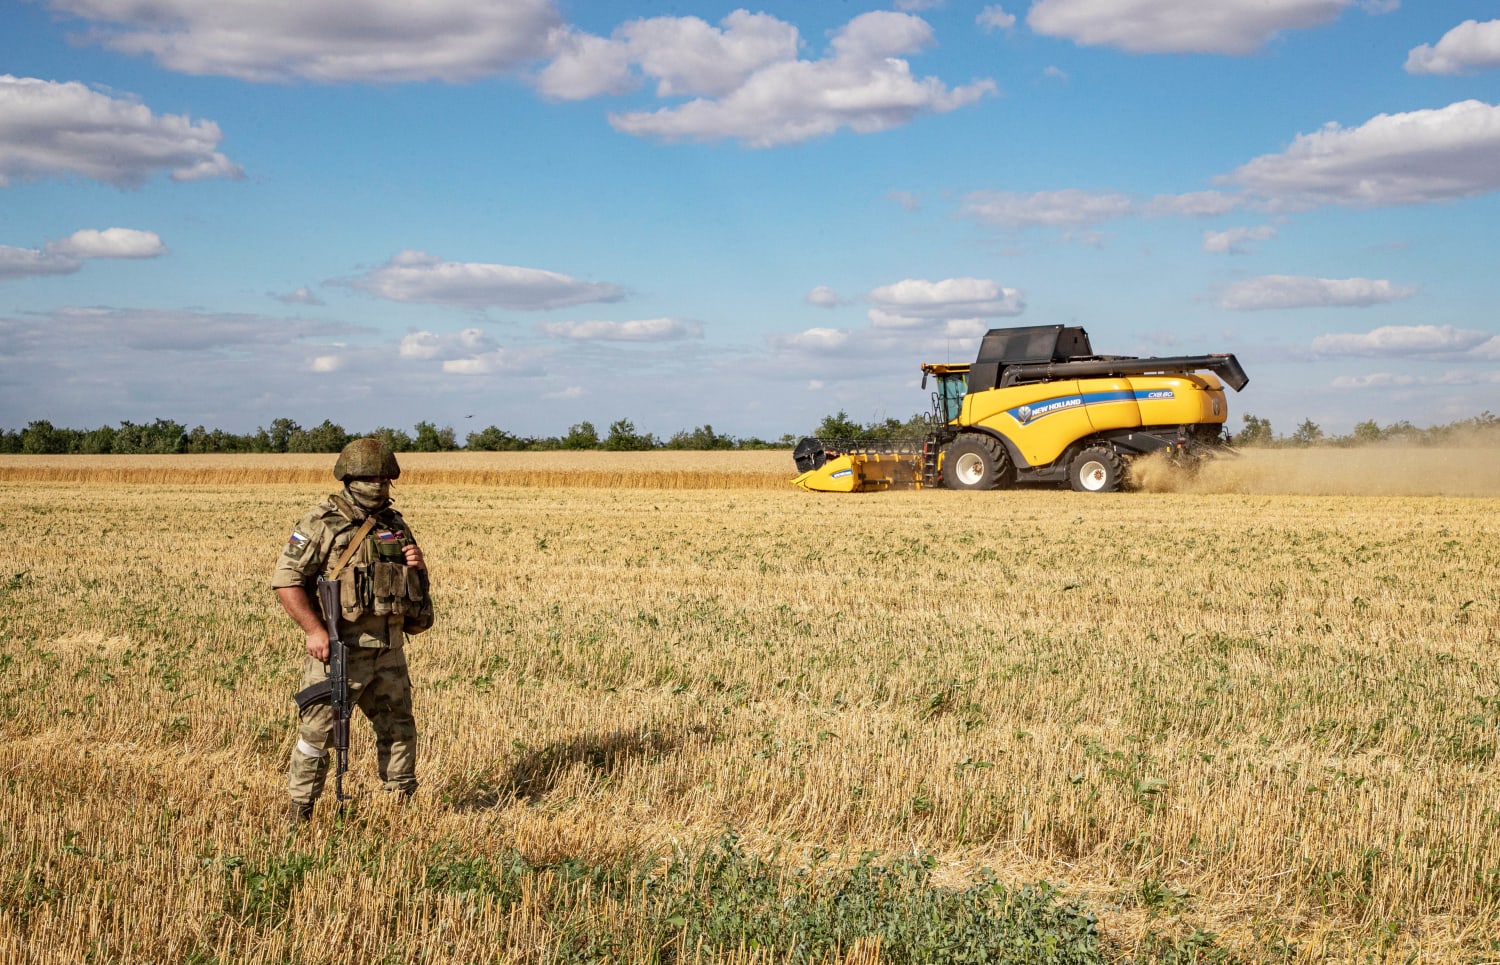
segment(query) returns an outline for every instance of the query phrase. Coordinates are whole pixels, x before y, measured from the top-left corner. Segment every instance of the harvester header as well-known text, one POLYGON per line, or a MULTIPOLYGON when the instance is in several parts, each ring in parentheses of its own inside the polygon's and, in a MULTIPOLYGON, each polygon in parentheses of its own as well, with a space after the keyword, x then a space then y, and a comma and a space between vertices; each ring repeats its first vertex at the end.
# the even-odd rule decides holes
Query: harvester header
POLYGON ((1122 488, 1131 459, 1158 451, 1190 466, 1205 457, 1232 452, 1224 428, 1228 415, 1224 386, 1240 391, 1249 381, 1233 354, 1141 358, 1094 354, 1086 331, 1080 327, 1055 325, 992 329, 983 338, 974 364, 923 363, 923 387, 933 378, 931 431, 924 439, 875 442, 804 438, 795 449, 796 486, 813 491, 858 492, 942 485, 954 489, 994 489, 1021 483, 1068 483, 1077 491, 1108 492, 1122 488))

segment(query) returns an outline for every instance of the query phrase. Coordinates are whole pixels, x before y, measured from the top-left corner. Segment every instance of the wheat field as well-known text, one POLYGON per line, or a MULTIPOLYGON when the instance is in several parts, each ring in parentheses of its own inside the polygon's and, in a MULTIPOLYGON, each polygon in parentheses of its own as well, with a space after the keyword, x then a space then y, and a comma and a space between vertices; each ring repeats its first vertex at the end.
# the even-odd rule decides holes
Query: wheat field
POLYGON ((1500 650, 1500 495, 1495 450, 1395 453, 1254 453, 1185 482, 1142 477, 1147 491, 1104 496, 1047 490, 823 496, 793 490, 787 453, 405 457, 397 497, 432 565, 439 625, 410 643, 424 785, 406 808, 380 796, 368 725, 354 726, 348 811, 323 802, 310 825, 288 832, 283 785, 301 641, 266 585, 291 523, 330 486, 327 457, 0 458, 0 520, 10 552, 0 571, 0 962, 942 961, 864 939, 821 945, 713 944, 723 916, 706 900, 663 911, 671 861, 733 843, 729 870, 772 869, 780 910, 851 868, 918 858, 932 893, 972 895, 975 881, 1047 888, 1096 945, 1062 961, 1500 961, 1500 650))

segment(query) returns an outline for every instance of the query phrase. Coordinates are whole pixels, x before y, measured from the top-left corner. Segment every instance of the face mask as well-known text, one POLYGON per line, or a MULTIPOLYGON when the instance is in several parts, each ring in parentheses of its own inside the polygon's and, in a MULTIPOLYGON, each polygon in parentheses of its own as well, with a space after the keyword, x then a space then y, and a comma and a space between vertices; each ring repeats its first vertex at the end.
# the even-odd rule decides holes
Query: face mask
POLYGON ((361 481, 351 480, 346 483, 346 489, 353 500, 362 510, 373 511, 383 508, 389 501, 390 487, 389 481, 361 481))

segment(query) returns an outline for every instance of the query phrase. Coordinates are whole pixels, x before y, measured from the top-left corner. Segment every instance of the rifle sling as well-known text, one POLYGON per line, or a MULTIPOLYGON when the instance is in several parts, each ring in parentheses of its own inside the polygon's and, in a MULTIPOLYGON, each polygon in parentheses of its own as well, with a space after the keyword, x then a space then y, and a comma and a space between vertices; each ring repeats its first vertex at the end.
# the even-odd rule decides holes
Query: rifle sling
POLYGON ((337 581, 368 534, 375 524, 376 520, 374 515, 369 515, 346 547, 331 574, 326 579, 330 581, 337 581))

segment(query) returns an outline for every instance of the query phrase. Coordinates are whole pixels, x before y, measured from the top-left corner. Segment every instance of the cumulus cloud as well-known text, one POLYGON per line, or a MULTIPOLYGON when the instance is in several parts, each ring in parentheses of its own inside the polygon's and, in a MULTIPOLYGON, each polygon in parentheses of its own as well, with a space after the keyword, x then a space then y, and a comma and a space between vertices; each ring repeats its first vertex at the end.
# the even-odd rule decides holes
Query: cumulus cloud
POLYGON ((1390 281, 1361 278, 1337 279, 1281 275, 1267 275, 1236 282, 1227 288, 1221 300, 1221 307, 1229 310, 1242 311, 1320 307, 1367 307, 1411 298, 1418 293, 1418 288, 1394 286, 1390 281))
POLYGON ((1500 165, 1494 162, 1500 154, 1500 108, 1473 99, 1440 108, 1376 117, 1353 129, 1330 123, 1316 133, 1298 135, 1287 151, 1254 159, 1220 179, 1240 186, 1282 208, 1306 208, 1324 204, 1361 207, 1415 204, 1474 196, 1500 189, 1500 165))
POLYGON ((84 229, 48 246, 62 253, 77 258, 137 259, 154 258, 166 253, 166 248, 158 235, 153 232, 114 227, 102 230, 84 229))
POLYGON ((484 375, 511 372, 523 372, 529 369, 530 361, 528 356, 504 349, 499 349, 470 357, 446 360, 441 364, 442 372, 460 375, 484 375))
POLYGON ((772 348, 777 351, 824 356, 835 356, 851 341, 852 334, 851 330, 822 327, 815 327, 797 333, 774 335, 770 337, 772 348))
POLYGON ((657 97, 729 95, 757 71, 770 64, 795 60, 800 39, 796 28, 770 15, 738 10, 724 18, 719 29, 696 17, 662 17, 633 20, 621 26, 607 39, 571 30, 561 37, 559 54, 537 76, 537 88, 546 95, 566 99, 579 99, 632 89, 639 82, 636 73, 655 82, 657 97))
POLYGON ((1269 240, 1277 236, 1277 228, 1268 225, 1253 228, 1239 227, 1220 232, 1210 231, 1203 232, 1203 251, 1211 253, 1248 254, 1248 242, 1269 240))
POLYGON ((960 323, 954 334, 973 334, 978 319, 1019 315, 1025 308, 1022 291, 1005 287, 990 279, 962 277, 936 281, 909 279, 875 289, 867 295, 873 305, 868 314, 875 327, 900 329, 929 327, 936 323, 960 323))
POLYGON ((0 246, 0 280, 34 276, 71 274, 80 270, 88 259, 141 259, 157 257, 168 251, 159 236, 152 232, 121 228, 110 228, 105 230, 83 229, 63 239, 49 242, 42 248, 34 249, 0 246))
POLYGON ((556 337, 574 340, 648 342, 676 341, 702 337, 702 328, 699 324, 672 318, 656 318, 619 322, 612 321, 552 322, 539 324, 537 328, 542 333, 556 337))
POLYGON ((526 371, 535 363, 536 353, 502 346, 480 329, 471 327, 457 332, 441 333, 425 330, 410 332, 401 339, 398 349, 401 358, 419 362, 436 362, 443 373, 458 375, 485 375, 506 372, 526 371))
POLYGON ((1134 53, 1212 53, 1238 55, 1254 54, 1279 32, 1317 27, 1334 20, 1353 0, 1119 0, 1036 0, 1027 17, 1027 24, 1037 33, 1068 39, 1085 46, 1112 46, 1134 53))
POLYGON ((1405 64, 1406 71, 1413 74, 1465 74, 1480 70, 1500 68, 1500 19, 1480 23, 1471 19, 1449 30, 1435 45, 1424 44, 1412 49, 1405 64))
POLYGON ((550 0, 516 0, 476 3, 466 0, 321 0, 315 3, 265 3, 260 0, 150 0, 50 0, 54 12, 71 15, 94 25, 84 38, 121 53, 153 57, 163 68, 185 74, 227 76, 254 82, 318 81, 387 83, 429 80, 463 82, 522 67, 547 55, 563 22, 550 0))
POLYGON ((1318 355, 1371 357, 1382 356, 1408 357, 1415 356, 1449 356, 1477 352, 1482 358, 1485 348, 1497 339, 1488 332, 1459 329, 1449 326, 1420 325, 1416 326, 1383 326, 1364 333, 1341 333, 1321 335, 1312 340, 1311 350, 1318 355))
POLYGON ((497 264, 449 262, 424 252, 409 250, 398 253, 384 265, 356 278, 341 283, 391 301, 471 307, 498 307, 516 310, 543 310, 597 302, 617 302, 625 297, 623 289, 610 283, 581 281, 559 273, 538 269, 497 264))
POLYGON ((437 359, 450 359, 494 350, 499 346, 479 328, 468 328, 456 333, 440 334, 425 330, 409 333, 403 337, 399 345, 399 355, 404 358, 424 360, 437 359))
POLYGON ((62 83, 0 74, 0 188, 15 181, 75 175, 123 187, 137 187, 162 170, 175 181, 242 177, 241 169, 216 149, 221 139, 220 128, 210 120, 193 121, 185 115, 157 115, 133 99, 99 92, 77 82, 62 83))
POLYGON ((764 148, 800 142, 846 129, 865 135, 905 124, 922 115, 953 111, 996 91, 991 79, 951 88, 935 77, 915 78, 904 56, 932 45, 932 28, 919 17, 888 10, 861 14, 836 32, 824 57, 813 62, 796 58, 800 42, 795 28, 767 15, 736 11, 714 28, 695 18, 656 18, 627 24, 604 44, 571 34, 562 55, 539 74, 539 89, 554 96, 591 96, 628 87, 630 70, 655 81, 659 97, 692 96, 692 101, 656 110, 610 114, 610 124, 624 133, 667 141, 735 139, 750 147, 764 148))
POLYGON ((976 18, 976 23, 988 32, 996 30, 1010 30, 1016 22, 1016 16, 1008 13, 999 5, 988 5, 982 9, 976 18))

